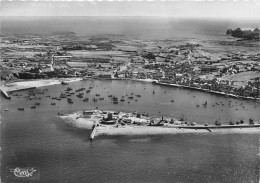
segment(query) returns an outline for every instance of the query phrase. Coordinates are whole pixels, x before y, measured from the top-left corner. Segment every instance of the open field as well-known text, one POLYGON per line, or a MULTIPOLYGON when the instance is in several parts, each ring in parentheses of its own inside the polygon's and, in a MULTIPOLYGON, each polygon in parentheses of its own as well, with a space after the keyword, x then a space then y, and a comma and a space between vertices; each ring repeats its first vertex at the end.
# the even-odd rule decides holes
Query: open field
POLYGON ((111 56, 124 55, 123 52, 119 51, 84 51, 86 50, 82 51, 79 50, 75 51, 70 51, 66 52, 76 57, 93 57, 97 56, 95 57, 100 56, 111 56))
POLYGON ((248 81, 255 79, 256 77, 260 77, 260 72, 258 71, 246 71, 248 72, 244 72, 236 74, 228 75, 221 78, 221 80, 235 81, 235 85, 242 85, 240 86, 246 85, 248 81))

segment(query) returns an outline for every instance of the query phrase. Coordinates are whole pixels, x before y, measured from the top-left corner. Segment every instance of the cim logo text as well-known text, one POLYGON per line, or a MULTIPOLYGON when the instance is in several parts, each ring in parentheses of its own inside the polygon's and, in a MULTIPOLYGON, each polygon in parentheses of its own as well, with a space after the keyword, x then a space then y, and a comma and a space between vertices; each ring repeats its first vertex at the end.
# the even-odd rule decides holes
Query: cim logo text
POLYGON ((33 168, 20 168, 18 167, 14 169, 10 169, 11 173, 12 171, 16 177, 27 178, 32 177, 34 173, 35 172, 37 171, 33 168))

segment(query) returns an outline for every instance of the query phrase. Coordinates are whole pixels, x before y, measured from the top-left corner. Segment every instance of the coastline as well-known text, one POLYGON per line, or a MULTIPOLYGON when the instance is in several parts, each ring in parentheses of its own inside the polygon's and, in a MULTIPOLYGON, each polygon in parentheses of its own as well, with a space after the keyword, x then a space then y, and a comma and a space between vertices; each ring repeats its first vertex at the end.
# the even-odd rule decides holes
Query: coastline
MULTIPOLYGON (((68 82, 66 83, 74 82, 82 80, 90 80, 94 78, 89 78, 79 77, 77 78, 63 78, 55 79, 57 78, 49 79, 24 80, 12 82, 0 85, 0 89, 4 92, 11 92, 25 90, 42 87, 47 86, 49 86, 59 84, 63 81, 68 82)), ((134 79, 116 78, 112 78, 110 79, 105 79, 108 80, 117 80, 134 81, 154 84, 159 85, 174 87, 183 88, 191 90, 195 90, 223 96, 235 98, 240 99, 251 100, 260 101, 260 98, 246 97, 233 94, 206 89, 195 87, 182 85, 178 84, 174 84, 159 82, 158 80, 148 79, 134 79)), ((104 80, 102 79, 96 79, 99 80, 104 80)))
POLYGON ((194 87, 182 85, 177 84, 173 84, 158 82, 151 82, 154 84, 168 86, 176 87, 180 88, 184 88, 189 89, 196 90, 204 92, 211 93, 218 95, 226 96, 234 98, 243 99, 256 100, 260 100, 260 98, 246 97, 233 94, 229 94, 229 93, 222 92, 206 89, 194 87))
POLYGON ((188 86, 177 84, 172 84, 160 82, 158 80, 148 79, 133 79, 117 78, 113 78, 108 80, 124 80, 129 81, 127 80, 133 81, 149 83, 160 85, 175 87, 188 89, 193 90, 195 90, 203 92, 211 93, 213 94, 225 96, 239 99, 254 100, 259 100, 260 102, 260 98, 246 97, 233 94, 229 94, 229 93, 222 92, 206 89, 196 87, 188 86))
MULTIPOLYGON (((4 91, 5 92, 12 92, 26 90, 30 89, 37 88, 41 87, 54 85, 61 84, 62 81, 69 82, 67 83, 74 82, 84 80, 90 80, 93 78, 85 78, 80 77, 76 78, 63 78, 55 79, 57 78, 48 79, 44 79, 26 80, 13 81, 3 84, 0 85, 0 90, 4 91)), ((146 82, 151 83, 157 80, 153 80, 147 79, 149 80, 143 79, 128 79, 132 81, 146 82)), ((126 79, 108 79, 111 80, 128 80, 126 79)), ((101 80, 103 79, 99 79, 97 80, 101 80)))

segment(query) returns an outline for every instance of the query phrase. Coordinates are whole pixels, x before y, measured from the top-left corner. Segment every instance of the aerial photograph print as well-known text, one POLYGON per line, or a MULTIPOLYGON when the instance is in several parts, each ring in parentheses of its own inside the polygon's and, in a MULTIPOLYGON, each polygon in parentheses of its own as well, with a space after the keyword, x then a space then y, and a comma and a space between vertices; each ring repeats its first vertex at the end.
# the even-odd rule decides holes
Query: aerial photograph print
POLYGON ((219 1, 195 0, 133 1, 88 0, 72 1, 68 0, 20 1, 1 0, 0 6, 0 183, 260 183, 260 1, 254 0, 219 1))

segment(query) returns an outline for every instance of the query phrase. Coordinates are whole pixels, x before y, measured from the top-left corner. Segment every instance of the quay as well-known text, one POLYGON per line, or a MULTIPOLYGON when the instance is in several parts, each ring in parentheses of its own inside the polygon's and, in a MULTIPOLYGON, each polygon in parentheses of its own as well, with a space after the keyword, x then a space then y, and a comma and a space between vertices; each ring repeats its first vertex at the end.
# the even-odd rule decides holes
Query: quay
POLYGON ((5 98, 10 99, 11 99, 11 98, 5 90, 1 89, 1 92, 5 98))
POLYGON ((94 140, 97 128, 97 124, 96 123, 93 127, 92 131, 90 135, 90 141, 94 140))
POLYGON ((27 90, 36 89, 36 87, 27 87, 25 88, 15 89, 11 91, 10 92, 10 93, 19 91, 23 91, 27 90))

